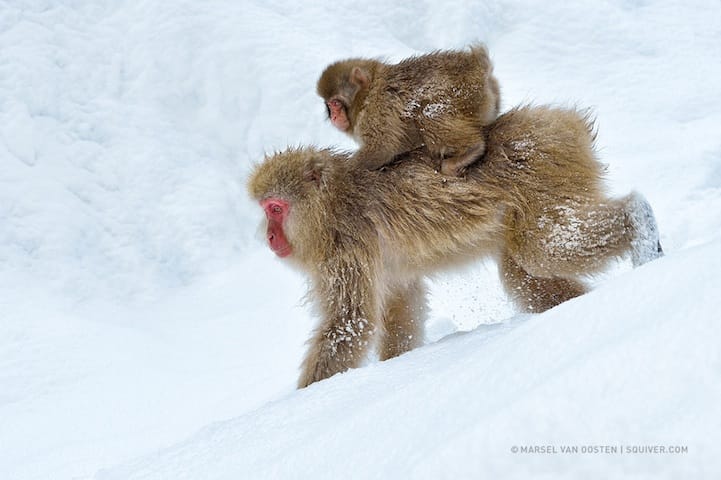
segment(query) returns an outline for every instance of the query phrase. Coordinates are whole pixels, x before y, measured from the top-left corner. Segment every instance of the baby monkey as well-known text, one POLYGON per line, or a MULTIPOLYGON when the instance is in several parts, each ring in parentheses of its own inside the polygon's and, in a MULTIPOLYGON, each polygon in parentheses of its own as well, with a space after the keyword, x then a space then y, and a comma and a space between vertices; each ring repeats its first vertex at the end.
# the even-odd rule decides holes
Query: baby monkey
POLYGON ((456 176, 485 153, 484 128, 498 117, 500 102, 500 92, 486 48, 480 44, 463 51, 440 51, 408 58, 396 64, 388 64, 372 59, 354 58, 336 62, 326 68, 317 83, 317 92, 325 101, 329 118, 334 126, 352 137, 360 144, 360 148, 353 158, 369 169, 377 169, 393 161, 395 156, 425 145, 429 153, 440 160, 442 173, 456 176))

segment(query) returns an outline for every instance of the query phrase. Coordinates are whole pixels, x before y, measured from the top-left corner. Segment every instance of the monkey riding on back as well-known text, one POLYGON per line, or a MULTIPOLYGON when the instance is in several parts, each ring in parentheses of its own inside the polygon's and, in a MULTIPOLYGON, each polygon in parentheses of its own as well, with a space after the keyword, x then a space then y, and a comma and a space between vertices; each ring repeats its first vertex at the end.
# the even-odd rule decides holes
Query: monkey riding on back
POLYGON ((424 145, 429 154, 440 162, 440 171, 446 175, 457 176, 469 165, 483 155, 486 145, 481 131, 498 117, 500 105, 500 91, 498 82, 492 74, 493 68, 485 47, 476 45, 465 51, 441 51, 406 59, 396 64, 389 64, 373 59, 353 58, 336 62, 326 68, 317 83, 317 92, 324 100, 330 121, 339 130, 349 135, 360 144, 360 149, 352 160, 372 170, 391 163, 396 156, 424 145))

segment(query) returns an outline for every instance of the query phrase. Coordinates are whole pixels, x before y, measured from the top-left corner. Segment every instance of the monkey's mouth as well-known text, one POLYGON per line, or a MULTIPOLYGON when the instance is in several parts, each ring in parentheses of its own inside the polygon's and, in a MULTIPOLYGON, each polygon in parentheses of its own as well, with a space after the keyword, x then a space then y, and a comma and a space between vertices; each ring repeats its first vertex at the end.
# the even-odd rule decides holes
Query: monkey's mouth
POLYGON ((290 246, 289 246, 277 249, 273 249, 274 252, 278 257, 283 258, 287 257, 292 254, 292 250, 290 246))

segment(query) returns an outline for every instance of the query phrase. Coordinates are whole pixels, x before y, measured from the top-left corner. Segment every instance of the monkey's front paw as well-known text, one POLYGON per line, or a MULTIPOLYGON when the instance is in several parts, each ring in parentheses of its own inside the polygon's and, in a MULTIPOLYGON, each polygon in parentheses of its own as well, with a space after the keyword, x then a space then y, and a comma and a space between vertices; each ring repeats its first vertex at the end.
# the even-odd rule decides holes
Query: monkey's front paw
POLYGON ((304 388, 314 383, 326 379, 332 375, 321 371, 315 371, 313 372, 304 372, 300 377, 298 381, 298 389, 304 388))
POLYGON ((302 376, 301 376, 298 382, 297 387, 298 389, 302 389, 308 386, 316 381, 316 380, 313 379, 308 377, 302 376))
POLYGON ((315 369, 310 369, 304 368, 300 376, 297 384, 297 388, 300 389, 304 388, 322 379, 315 369))
POLYGON ((306 360, 302 367, 302 372, 298 381, 298 388, 305 388, 311 384, 329 377, 338 372, 330 368, 329 363, 325 357, 306 360))

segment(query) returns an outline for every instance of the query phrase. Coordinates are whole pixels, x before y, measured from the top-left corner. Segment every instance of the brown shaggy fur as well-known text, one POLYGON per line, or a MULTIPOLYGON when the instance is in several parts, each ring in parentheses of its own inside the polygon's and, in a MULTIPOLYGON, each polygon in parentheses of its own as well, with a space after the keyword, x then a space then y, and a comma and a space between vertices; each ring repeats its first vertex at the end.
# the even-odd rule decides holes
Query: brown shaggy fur
POLYGON ((382 171, 367 171, 349 159, 349 155, 308 147, 288 150, 271 156, 256 168, 249 181, 249 192, 254 199, 283 198, 292 206, 284 229, 294 250, 289 259, 309 275, 312 296, 321 318, 302 368, 300 387, 359 365, 376 337, 380 337, 379 353, 383 359, 403 353, 422 342, 426 300, 421 278, 430 273, 488 255, 499 260, 501 280, 509 296, 525 311, 540 312, 587 291, 578 277, 600 271, 610 260, 631 254, 635 265, 659 255, 656 225, 647 203, 636 192, 617 200, 606 197, 602 184, 603 167, 596 159, 592 148, 593 131, 590 119, 573 111, 528 106, 507 112, 491 125, 487 138, 487 152, 483 160, 470 166, 464 178, 442 176, 433 169, 434 161, 424 149, 415 150, 382 171))
POLYGON ((347 132, 362 146, 355 159, 369 169, 375 169, 393 161, 394 156, 424 145, 432 156, 443 160, 441 167, 444 173, 455 175, 483 154, 486 146, 478 132, 497 118, 500 106, 500 91, 498 82, 492 74, 492 66, 485 47, 477 44, 466 51, 441 51, 406 59, 397 64, 386 64, 376 60, 356 58, 339 61, 327 67, 318 81, 317 92, 327 102, 333 98, 340 98, 345 106, 345 113, 350 124, 347 132), (356 66, 368 83, 358 82, 352 72, 356 66))

